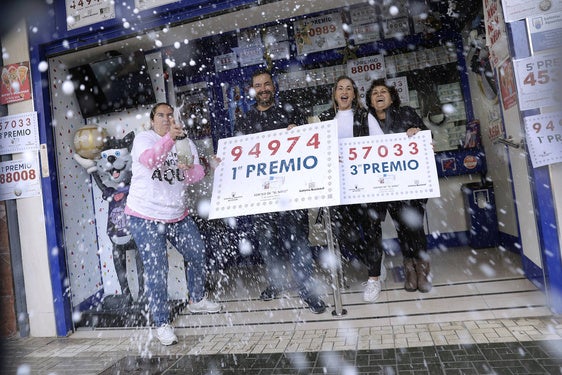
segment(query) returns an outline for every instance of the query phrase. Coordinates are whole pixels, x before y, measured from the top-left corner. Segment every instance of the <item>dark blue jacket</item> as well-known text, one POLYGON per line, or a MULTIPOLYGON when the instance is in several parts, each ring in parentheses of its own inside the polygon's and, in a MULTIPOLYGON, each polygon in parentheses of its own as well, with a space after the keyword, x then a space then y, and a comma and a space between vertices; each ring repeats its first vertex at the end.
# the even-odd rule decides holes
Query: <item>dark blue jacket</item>
POLYGON ((428 130, 422 120, 412 107, 406 106, 399 107, 395 106, 391 106, 385 110, 386 114, 386 118, 383 122, 377 117, 375 111, 371 109, 371 112, 379 122, 381 128, 385 134, 388 134, 406 132, 408 128, 417 127, 423 130, 428 130))

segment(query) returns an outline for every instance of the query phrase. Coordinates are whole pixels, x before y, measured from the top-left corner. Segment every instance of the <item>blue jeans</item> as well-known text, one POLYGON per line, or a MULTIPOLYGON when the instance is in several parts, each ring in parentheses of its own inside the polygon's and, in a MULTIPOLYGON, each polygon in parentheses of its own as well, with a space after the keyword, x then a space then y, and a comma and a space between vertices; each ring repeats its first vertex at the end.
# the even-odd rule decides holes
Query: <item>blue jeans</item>
POLYGON ((160 326, 170 321, 170 306, 168 302, 168 273, 169 267, 167 249, 167 240, 171 243, 189 264, 186 268, 186 276, 188 289, 191 299, 195 302, 200 301, 205 296, 206 263, 205 245, 198 229, 192 218, 187 217, 177 223, 163 223, 129 216, 129 229, 137 245, 140 256, 143 262, 145 279, 145 296, 148 302, 149 313, 152 317, 152 321, 155 326, 160 326))
POLYGON ((257 235, 260 254, 265 264, 268 280, 271 286, 281 290, 289 286, 288 274, 292 272, 293 278, 297 285, 301 299, 313 294, 313 280, 312 275, 314 262, 308 240, 308 219, 306 210, 296 210, 283 212, 254 215, 254 229, 257 235), (287 257, 292 271, 287 270, 286 262, 287 257))

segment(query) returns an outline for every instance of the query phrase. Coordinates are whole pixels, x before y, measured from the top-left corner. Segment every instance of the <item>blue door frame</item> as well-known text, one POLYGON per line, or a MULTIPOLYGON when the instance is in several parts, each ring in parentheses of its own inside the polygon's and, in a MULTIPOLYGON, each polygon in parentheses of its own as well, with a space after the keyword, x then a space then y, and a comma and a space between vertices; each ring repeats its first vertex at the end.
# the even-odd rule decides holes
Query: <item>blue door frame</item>
MULTIPOLYGON (((90 30, 90 26, 70 31, 66 31, 65 0, 56 0, 43 15, 27 21, 29 32, 30 62, 33 86, 34 105, 38 115, 40 143, 53 151, 55 143, 50 124, 51 115, 48 72, 38 70, 39 63, 59 54, 95 46, 107 42, 133 37, 141 30, 154 29, 196 19, 200 17, 226 11, 233 8, 247 7, 258 4, 257 0, 215 1, 213 6, 202 0, 182 1, 152 10, 134 13, 134 0, 116 2, 116 18, 94 25, 98 30, 90 30), (132 27, 123 28, 121 19, 128 19, 132 27)), ((49 259, 50 275, 53 287, 54 307, 57 335, 64 336, 73 331, 72 309, 67 282, 66 257, 59 202, 58 179, 56 169, 55 152, 48 152, 48 161, 50 175, 42 177, 43 203, 46 219, 46 230, 49 259)), ((551 297, 550 306, 555 313, 562 313, 562 265, 551 182, 547 167, 531 169, 542 257, 551 297)), ((528 57, 522 51, 530 51, 526 48, 527 37, 524 21, 520 21, 509 26, 510 46, 515 54, 514 58, 528 57)))

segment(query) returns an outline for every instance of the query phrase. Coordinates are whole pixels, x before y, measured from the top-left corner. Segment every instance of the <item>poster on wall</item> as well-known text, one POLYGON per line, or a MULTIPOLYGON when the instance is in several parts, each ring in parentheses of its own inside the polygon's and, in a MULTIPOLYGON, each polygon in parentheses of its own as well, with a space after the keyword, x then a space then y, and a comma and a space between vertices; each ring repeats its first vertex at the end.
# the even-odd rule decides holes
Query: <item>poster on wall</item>
POLYGON ((261 213, 329 206, 339 203, 338 144, 337 127, 333 120, 306 125, 298 126, 290 130, 282 129, 235 137, 219 139, 218 144, 217 155, 222 160, 215 171, 209 218, 213 219, 261 213))
POLYGON ((550 106, 556 106, 560 107, 562 104, 562 95, 560 83, 562 66, 562 62, 557 53, 551 53, 549 54, 542 54, 518 60, 514 60, 514 66, 518 91, 520 110, 526 110, 550 106))
POLYGON ((382 24, 384 38, 397 38, 401 39, 406 35, 410 34, 409 22, 408 17, 401 17, 395 18, 383 19, 382 24))
POLYGON ((562 112, 548 113, 532 116, 524 117, 525 127, 526 141, 533 167, 535 168, 556 163, 562 162, 562 112))
POLYGON ((343 47, 347 44, 344 35, 342 17, 339 11, 329 14, 298 20, 294 22, 294 37, 297 47, 297 54, 300 55, 343 47))
POLYGON ((40 196, 41 187, 37 153, 33 153, 32 157, 27 159, 15 160, 0 162, 0 201, 40 196))
POLYGON ((484 0, 484 19, 486 39, 486 45, 490 54, 489 59, 492 67, 497 67, 499 63, 509 56, 508 42, 505 23, 500 3, 500 0, 484 0))
POLYGON ((273 61, 281 60, 286 59, 290 59, 290 41, 283 41, 278 43, 269 45, 266 46, 266 56, 273 61))
POLYGON ((375 11, 375 7, 369 4, 361 4, 361 5, 353 7, 349 11, 351 23, 353 28, 353 31, 351 37, 355 44, 361 44, 375 42, 381 39, 380 27, 377 21, 378 18, 375 11))
POLYGON ((111 0, 85 1, 81 0, 65 0, 66 8, 66 14, 67 30, 71 30, 111 19, 115 18, 115 2, 111 0))
POLYGON ((497 117, 493 117, 495 118, 490 119, 488 125, 488 129, 487 134, 489 139, 491 143, 493 143, 503 135, 503 125, 501 119, 497 117))
POLYGON ((504 111, 514 106, 517 102, 517 92, 514 75, 513 67, 511 59, 507 59, 501 63, 498 69, 498 77, 502 102, 502 104, 504 111))
POLYGON ((410 98, 410 94, 408 86, 407 77, 403 76, 398 77, 388 78, 387 81, 388 84, 394 86, 398 94, 400 99, 401 105, 405 105, 409 104, 410 98))
POLYGON ((215 71, 218 73, 227 70, 238 68, 238 63, 237 56, 235 52, 225 54, 216 56, 215 55, 214 59, 215 71))
POLYGON ((354 80, 358 88, 360 101, 365 105, 365 95, 370 86, 372 81, 379 78, 384 78, 386 75, 385 60, 382 54, 367 56, 352 60, 349 60, 346 67, 347 75, 354 80))
POLYGON ((2 117, 0 117, 0 155, 19 153, 30 151, 35 151, 39 149, 39 132, 36 112, 30 112, 28 113, 23 113, 2 117))
POLYGON ((243 67, 253 65, 260 64, 264 62, 264 46, 253 46, 249 47, 241 47, 231 48, 237 54, 240 67, 243 67))
POLYGON ((526 19, 527 23, 527 28, 529 31, 532 51, 535 53, 539 51, 558 48, 562 46, 562 13, 558 12, 559 13, 551 13, 543 15, 534 16, 526 19))
POLYGON ((383 2, 382 11, 382 22, 384 37, 387 38, 399 38, 410 34, 410 29, 408 15, 409 17, 408 6, 408 0, 395 0, 390 2, 383 2))
POLYGON ((2 79, 2 85, 0 89, 0 104, 3 105, 19 102, 31 99, 31 90, 29 66, 29 61, 12 64, 3 66, 1 75, 2 79))
POLYGON ((542 14, 559 12, 562 8, 560 0, 540 0, 536 1, 520 0, 502 0, 502 5, 504 16, 506 22, 511 22, 523 19, 532 16, 536 16, 542 14))

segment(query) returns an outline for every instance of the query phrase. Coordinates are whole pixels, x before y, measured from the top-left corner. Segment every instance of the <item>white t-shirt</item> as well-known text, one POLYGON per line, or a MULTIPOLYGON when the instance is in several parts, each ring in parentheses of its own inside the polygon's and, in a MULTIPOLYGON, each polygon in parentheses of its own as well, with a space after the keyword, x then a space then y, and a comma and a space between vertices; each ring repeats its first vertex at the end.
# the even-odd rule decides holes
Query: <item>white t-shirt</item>
MULTIPOLYGON (((158 167, 148 168, 138 160, 144 151, 152 147, 163 138, 152 130, 147 130, 136 135, 131 153, 132 159, 132 176, 129 194, 127 198, 127 206, 132 210, 145 217, 165 221, 172 221, 184 216, 186 212, 185 193, 186 189, 185 178, 182 171, 177 165, 177 153, 174 145, 167 155, 164 163, 158 167)), ((194 158, 194 163, 199 165, 199 159, 195 145, 190 139, 190 145, 194 158)))
POLYGON ((338 139, 349 138, 353 138, 353 109, 348 110, 338 110, 335 117, 337 121, 338 131, 338 139))
POLYGON ((375 135, 383 135, 384 133, 382 130, 378 121, 370 112, 368 115, 368 120, 369 134, 370 136, 375 135))

